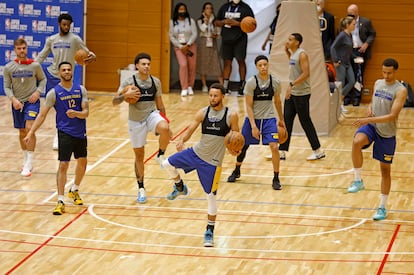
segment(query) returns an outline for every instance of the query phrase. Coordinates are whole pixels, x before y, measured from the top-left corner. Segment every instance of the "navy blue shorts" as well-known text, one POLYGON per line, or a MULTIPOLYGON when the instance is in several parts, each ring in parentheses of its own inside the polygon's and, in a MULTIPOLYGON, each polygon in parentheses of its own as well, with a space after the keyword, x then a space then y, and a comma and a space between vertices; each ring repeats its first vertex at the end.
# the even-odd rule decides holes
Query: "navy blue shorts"
POLYGON ((368 138, 369 144, 363 147, 363 149, 368 148, 374 141, 373 152, 373 158, 381 162, 391 164, 394 156, 396 145, 396 140, 395 136, 390 138, 385 138, 380 136, 376 131, 375 127, 371 124, 367 124, 359 128, 356 133, 361 133, 365 134, 368 138))
MULTIPOLYGON (((267 145, 272 142, 278 142, 279 140, 278 135, 277 122, 276 118, 271 118, 269 119, 255 119, 255 123, 261 134, 262 142, 263 145, 267 145)), ((249 120, 246 116, 242 129, 242 133, 245 139, 245 145, 252 145, 259 144, 260 140, 257 139, 252 136, 252 128, 249 120)))
POLYGON ((12 105, 11 105, 14 124, 14 128, 20 129, 24 129, 26 126, 26 121, 29 120, 35 120, 39 112, 40 106, 40 100, 39 100, 34 103, 26 102, 25 102, 22 109, 20 110, 15 110, 12 105))
POLYGON ((204 161, 198 157, 192 148, 189 148, 182 151, 176 153, 168 157, 168 162, 176 168, 183 169, 186 174, 194 170, 197 170, 197 173, 202 186, 206 194, 212 193, 216 193, 220 179, 221 173, 222 168, 210 164, 204 161))

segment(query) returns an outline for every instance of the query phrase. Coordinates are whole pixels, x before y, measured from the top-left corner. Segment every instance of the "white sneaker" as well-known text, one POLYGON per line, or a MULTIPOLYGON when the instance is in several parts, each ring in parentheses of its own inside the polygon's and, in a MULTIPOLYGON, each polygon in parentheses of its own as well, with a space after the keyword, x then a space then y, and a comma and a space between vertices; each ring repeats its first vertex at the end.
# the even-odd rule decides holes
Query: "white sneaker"
POLYGON ((139 188, 137 200, 137 202, 142 204, 145 203, 146 203, 147 199, 146 192, 144 188, 139 188))
POLYGON ((28 164, 24 165, 24 166, 21 172, 21 176, 26 177, 30 177, 32 175, 31 170, 32 170, 32 166, 31 165, 27 165, 28 164))
POLYGON ((280 160, 286 160, 286 155, 285 151, 279 151, 280 160))
POLYGON ((188 93, 187 89, 181 91, 181 96, 185 97, 185 95, 186 97, 188 93))
POLYGON ((348 111, 344 105, 341 105, 341 113, 345 114, 349 112, 348 111))
POLYGON ((272 155, 266 155, 265 158, 267 160, 272 160, 272 155))
POLYGON ((193 91, 192 87, 189 86, 188 89, 188 95, 194 95, 194 91, 193 91))
POLYGON ((321 159, 325 157, 325 153, 323 152, 316 153, 314 152, 306 159, 309 161, 317 160, 321 159))
POLYGON ((165 159, 165 156, 163 155, 159 155, 161 156, 157 156, 156 159, 157 163, 160 165, 161 169, 164 169, 163 163, 165 159))
POLYGON ((203 86, 202 88, 202 92, 208 92, 208 87, 207 86, 203 86))

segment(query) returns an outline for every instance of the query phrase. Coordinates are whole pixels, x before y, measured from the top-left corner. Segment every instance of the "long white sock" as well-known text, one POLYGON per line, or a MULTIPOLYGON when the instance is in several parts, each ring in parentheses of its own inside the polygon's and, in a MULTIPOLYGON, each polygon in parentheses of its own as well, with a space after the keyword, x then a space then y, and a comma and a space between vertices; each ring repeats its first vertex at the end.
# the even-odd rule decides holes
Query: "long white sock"
POLYGON ((27 151, 27 157, 26 161, 25 165, 26 164, 28 168, 32 168, 33 152, 34 151, 27 151))
POLYGON ((360 181, 361 179, 361 168, 354 168, 354 176, 356 181, 360 181))
POLYGON ((29 151, 26 150, 21 151, 23 152, 23 167, 26 163, 27 159, 27 152, 29 151))
POLYGON ((70 191, 80 190, 79 189, 79 185, 73 184, 72 185, 70 191))
POLYGON ((64 202, 64 195, 58 195, 58 201, 60 201, 64 202))
POLYGON ((381 194, 380 197, 380 207, 385 208, 388 197, 389 196, 385 194, 381 194))

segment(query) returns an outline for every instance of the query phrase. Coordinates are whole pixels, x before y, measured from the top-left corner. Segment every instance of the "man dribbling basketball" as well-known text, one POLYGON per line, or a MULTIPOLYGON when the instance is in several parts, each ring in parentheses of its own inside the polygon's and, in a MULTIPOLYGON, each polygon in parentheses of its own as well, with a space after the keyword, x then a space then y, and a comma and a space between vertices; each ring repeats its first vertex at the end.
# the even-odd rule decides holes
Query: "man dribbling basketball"
MULTIPOLYGON (((214 245, 214 230, 217 211, 216 198, 221 171, 221 167, 226 149, 224 142, 224 138, 229 131, 239 131, 238 120, 238 114, 223 105, 223 99, 225 95, 225 89, 221 84, 217 83, 211 85, 209 92, 210 105, 199 110, 186 131, 178 141, 176 145, 179 152, 167 158, 162 164, 175 183, 173 191, 167 196, 167 200, 174 200, 180 195, 189 195, 189 188, 183 182, 177 170, 179 168, 183 169, 186 174, 196 169, 201 184, 207 196, 208 206, 208 218, 207 227, 204 236, 204 246, 211 247, 214 245), (196 129, 201 124, 202 137, 197 144, 190 148, 183 150, 184 141, 188 141, 196 129)), ((240 152, 229 152, 236 155, 240 152)))

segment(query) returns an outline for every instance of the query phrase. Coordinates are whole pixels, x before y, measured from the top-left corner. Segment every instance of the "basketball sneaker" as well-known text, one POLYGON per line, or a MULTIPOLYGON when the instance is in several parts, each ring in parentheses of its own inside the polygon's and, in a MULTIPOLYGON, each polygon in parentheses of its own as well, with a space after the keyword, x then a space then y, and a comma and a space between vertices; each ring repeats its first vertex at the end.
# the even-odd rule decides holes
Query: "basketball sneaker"
POLYGON ((139 188, 137 200, 137 202, 142 204, 146 203, 147 199, 146 192, 144 188, 139 188))
POLYGON ((188 90, 186 89, 182 90, 181 91, 181 96, 183 97, 187 96, 188 92, 188 90))
POLYGON ((23 168, 21 172, 21 176, 25 177, 29 177, 33 174, 31 172, 32 170, 32 166, 28 164, 25 164, 23 167, 23 168))
POLYGON ((189 194, 190 192, 189 188, 184 183, 183 187, 183 191, 179 191, 175 185, 174 183, 173 189, 174 189, 171 193, 167 195, 167 199, 170 200, 174 200, 180 195, 185 195, 185 196, 189 194))
POLYGON ((280 160, 286 160, 286 155, 285 151, 279 151, 280 160))
POLYGON ((208 229, 205 231, 204 238, 204 247, 213 247, 214 245, 214 233, 210 230, 212 229, 208 229))
POLYGON ((272 184, 273 189, 276 190, 282 190, 282 188, 279 180, 274 178, 272 184))
POLYGON ((322 152, 317 153, 313 152, 307 159, 309 161, 318 160, 324 158, 325 158, 325 153, 321 151, 322 152))
POLYGON ((373 216, 373 220, 384 220, 387 216, 387 209, 386 211, 385 207, 379 207, 377 210, 376 214, 373 216))
POLYGON ((189 86, 188 89, 188 95, 194 95, 194 91, 193 91, 192 87, 189 86))
POLYGON ((236 168, 229 177, 228 176, 227 182, 235 182, 237 178, 240 178, 241 174, 240 175, 240 170, 237 171, 236 168))
POLYGON ((364 184, 362 180, 354 180, 349 188, 348 187, 348 192, 351 193, 355 193, 361 190, 362 190, 366 189, 364 188, 364 184))
POLYGON ((163 164, 162 164, 165 159, 165 156, 164 155, 160 155, 156 157, 156 160, 159 165, 160 165, 161 169, 165 169, 164 168, 163 164))
POLYGON ((61 202, 60 200, 59 200, 54 210, 53 211, 53 215, 62 215, 65 211, 65 205, 62 200, 61 202))
POLYGON ((78 192, 78 190, 73 190, 75 191, 69 191, 68 195, 69 197, 69 198, 73 199, 75 205, 83 205, 83 201, 80 196, 78 192))

